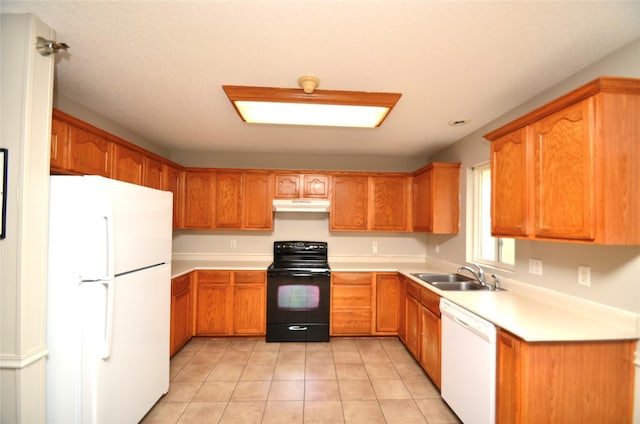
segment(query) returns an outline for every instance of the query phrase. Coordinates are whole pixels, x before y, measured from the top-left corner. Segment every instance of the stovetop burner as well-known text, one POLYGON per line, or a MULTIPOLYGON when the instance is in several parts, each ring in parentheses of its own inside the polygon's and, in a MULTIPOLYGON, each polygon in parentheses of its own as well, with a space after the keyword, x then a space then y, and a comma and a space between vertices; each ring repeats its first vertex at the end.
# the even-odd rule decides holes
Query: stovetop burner
POLYGON ((328 247, 326 242, 306 241, 276 241, 274 244, 274 262, 269 266, 269 270, 294 270, 307 271, 314 270, 329 271, 328 256, 328 247))

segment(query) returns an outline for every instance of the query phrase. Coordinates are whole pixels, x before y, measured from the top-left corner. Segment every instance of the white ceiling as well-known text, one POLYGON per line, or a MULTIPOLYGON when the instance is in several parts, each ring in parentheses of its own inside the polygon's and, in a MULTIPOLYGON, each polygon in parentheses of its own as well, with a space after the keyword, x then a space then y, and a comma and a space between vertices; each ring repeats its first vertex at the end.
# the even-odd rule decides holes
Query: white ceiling
POLYGON ((56 31, 58 40, 70 45, 69 53, 57 55, 55 90, 169 150, 359 154, 394 156, 428 155, 457 140, 640 36, 640 2, 441 1, 363 0, 341 1, 322 0, 150 1, 1 1, 2 12, 32 12, 56 31), (220 87, 225 84, 286 87, 297 87, 297 78, 306 73, 320 77, 320 89, 401 92, 402 97, 381 128, 367 129, 249 125, 240 120, 220 87), (471 119, 466 127, 449 127, 448 120, 471 119))

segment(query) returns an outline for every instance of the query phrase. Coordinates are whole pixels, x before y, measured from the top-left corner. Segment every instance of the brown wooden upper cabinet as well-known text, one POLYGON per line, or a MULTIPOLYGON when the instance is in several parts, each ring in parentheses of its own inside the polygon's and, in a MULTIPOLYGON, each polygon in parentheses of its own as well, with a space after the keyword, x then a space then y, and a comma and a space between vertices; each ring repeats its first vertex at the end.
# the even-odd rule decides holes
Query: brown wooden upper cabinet
POLYGON ((163 176, 162 189, 173 193, 173 228, 176 229, 184 228, 184 178, 185 172, 180 168, 166 164, 163 164, 163 176))
POLYGON ((325 199, 329 198, 330 180, 330 176, 326 174, 308 174, 286 173, 277 173, 275 176, 275 198, 282 199, 315 198, 325 199))
POLYGON ((637 190, 640 179, 640 151, 637 147, 640 143, 640 79, 599 78, 545 105, 486 135, 491 142, 492 198, 492 230, 494 235, 525 238, 603 244, 640 245, 640 197, 637 190))
POLYGON ((191 229, 213 229, 215 223, 214 219, 215 207, 215 188, 214 184, 215 180, 215 172, 211 170, 201 169, 196 170, 190 169, 185 172, 184 181, 184 228, 191 229))
POLYGON ((459 230, 460 169, 460 163, 451 163, 433 162, 416 171, 413 178, 413 231, 446 234, 457 234, 459 230))
POLYGON ((98 175, 106 177, 111 177, 111 168, 112 154, 111 156, 112 143, 107 139, 93 133, 77 127, 71 126, 69 130, 69 142, 68 147, 69 153, 69 170, 77 173, 91 175, 98 175))
POLYGON ((410 192, 411 188, 409 175, 388 173, 380 174, 343 173, 332 175, 332 197, 330 219, 330 229, 336 231, 408 231, 410 227, 410 192))
POLYGON ((368 229, 368 177, 365 175, 332 175, 332 196, 330 216, 330 230, 356 231, 363 231, 368 229))
POLYGON ((268 230, 273 228, 272 198, 273 186, 273 173, 258 171, 223 171, 211 169, 186 169, 185 178, 184 228, 197 229, 227 229, 268 230))
POLYGON ((113 168, 111 174, 112 178, 122 181, 128 182, 133 184, 142 185, 144 176, 143 170, 144 156, 141 152, 126 147, 118 144, 114 144, 113 149, 113 157, 112 164, 113 168))

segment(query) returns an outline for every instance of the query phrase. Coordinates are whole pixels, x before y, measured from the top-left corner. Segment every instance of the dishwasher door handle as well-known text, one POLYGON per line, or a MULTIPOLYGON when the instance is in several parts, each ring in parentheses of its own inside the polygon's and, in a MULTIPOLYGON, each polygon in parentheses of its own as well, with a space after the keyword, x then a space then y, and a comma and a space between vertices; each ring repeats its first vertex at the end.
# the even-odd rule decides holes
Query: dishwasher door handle
POLYGON ((462 320, 458 317, 456 316, 452 316, 453 320, 462 326, 466 328, 469 328, 470 326, 470 324, 462 320))

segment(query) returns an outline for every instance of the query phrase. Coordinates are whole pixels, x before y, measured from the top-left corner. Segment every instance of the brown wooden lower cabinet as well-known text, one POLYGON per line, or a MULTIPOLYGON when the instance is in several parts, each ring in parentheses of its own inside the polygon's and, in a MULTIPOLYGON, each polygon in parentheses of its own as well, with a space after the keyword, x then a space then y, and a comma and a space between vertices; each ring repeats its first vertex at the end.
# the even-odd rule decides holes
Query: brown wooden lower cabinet
POLYGON ((373 296, 372 273, 364 272, 331 272, 331 306, 330 335, 372 335, 373 302, 373 296))
POLYGON ((632 364, 636 341, 551 342, 529 343, 503 330, 499 330, 497 341, 497 400, 496 423, 630 423, 633 415, 633 385, 634 368, 632 364))
POLYGON ((192 290, 191 277, 191 273, 172 279, 171 286, 170 345, 170 356, 172 356, 189 341, 193 333, 193 303, 191 291, 192 290))
POLYGON ((403 332, 404 336, 401 339, 409 351, 439 389, 441 382, 441 328, 439 304, 440 296, 410 280, 405 279, 404 284, 404 310, 401 311, 404 318, 403 332))
POLYGON ((229 336, 238 335, 264 335, 266 331, 266 271, 214 271, 202 270, 196 272, 196 292, 195 331, 196 335, 225 335, 229 336))

